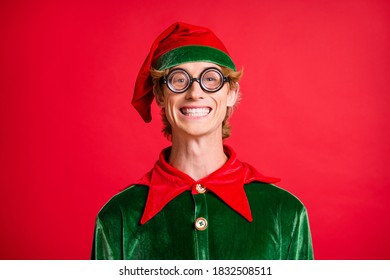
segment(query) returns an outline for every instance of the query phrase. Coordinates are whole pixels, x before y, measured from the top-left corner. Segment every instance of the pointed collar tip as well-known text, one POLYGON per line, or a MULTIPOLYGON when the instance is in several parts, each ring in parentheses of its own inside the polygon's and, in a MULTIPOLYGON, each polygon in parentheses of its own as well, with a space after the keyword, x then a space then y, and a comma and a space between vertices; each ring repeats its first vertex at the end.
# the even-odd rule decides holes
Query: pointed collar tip
POLYGON ((150 217, 146 217, 144 214, 141 219, 140 224, 143 225, 148 221, 149 221, 150 217))

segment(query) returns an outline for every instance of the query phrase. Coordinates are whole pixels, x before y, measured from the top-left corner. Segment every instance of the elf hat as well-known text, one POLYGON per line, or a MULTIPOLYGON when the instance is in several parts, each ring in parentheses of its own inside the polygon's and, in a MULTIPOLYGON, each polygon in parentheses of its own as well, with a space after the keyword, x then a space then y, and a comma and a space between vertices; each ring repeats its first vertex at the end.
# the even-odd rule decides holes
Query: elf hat
POLYGON ((202 61, 214 63, 231 69, 236 71, 236 67, 230 57, 227 50, 223 44, 212 31, 206 28, 192 25, 180 22, 177 22, 170 26, 158 36, 152 45, 150 51, 143 64, 140 70, 136 81, 132 103, 145 122, 150 122, 152 118, 151 115, 151 104, 154 98, 153 89, 153 83, 150 74, 150 68, 152 67, 158 70, 164 70, 183 63, 202 61))

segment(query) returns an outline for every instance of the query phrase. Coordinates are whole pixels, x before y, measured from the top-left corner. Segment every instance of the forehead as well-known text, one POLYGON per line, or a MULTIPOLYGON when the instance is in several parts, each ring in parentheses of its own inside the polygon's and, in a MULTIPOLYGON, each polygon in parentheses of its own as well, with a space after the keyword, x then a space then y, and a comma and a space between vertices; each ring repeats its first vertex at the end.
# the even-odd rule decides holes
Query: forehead
POLYGON ((188 73, 193 74, 197 74, 201 73, 204 69, 212 67, 216 68, 220 70, 221 70, 221 67, 219 65, 209 62, 190 62, 188 63, 184 63, 171 68, 171 70, 173 69, 180 68, 185 69, 188 73))

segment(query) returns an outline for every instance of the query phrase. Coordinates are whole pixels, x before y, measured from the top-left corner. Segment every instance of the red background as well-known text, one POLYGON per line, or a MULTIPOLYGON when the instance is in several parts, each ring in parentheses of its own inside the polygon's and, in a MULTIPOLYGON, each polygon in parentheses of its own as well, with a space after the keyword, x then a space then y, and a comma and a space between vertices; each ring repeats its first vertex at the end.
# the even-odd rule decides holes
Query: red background
POLYGON ((156 107, 152 124, 144 124, 130 104, 135 77, 154 39, 165 27, 178 20, 209 27, 223 40, 239 68, 244 67, 245 74, 241 83, 243 98, 232 120, 234 135, 226 142, 234 147, 241 160, 250 162, 266 175, 282 178, 281 186, 298 196, 308 208, 316 259, 390 259, 389 193, 390 179, 389 138, 390 2, 376 0, 324 1, 231 1, 224 0, 204 1, 79 1, 1 1, 0 12, 1 36, 0 104, 1 138, 0 259, 89 259, 95 216, 104 203, 113 195, 137 179, 151 168, 161 149, 169 144, 160 133, 161 125, 156 107))

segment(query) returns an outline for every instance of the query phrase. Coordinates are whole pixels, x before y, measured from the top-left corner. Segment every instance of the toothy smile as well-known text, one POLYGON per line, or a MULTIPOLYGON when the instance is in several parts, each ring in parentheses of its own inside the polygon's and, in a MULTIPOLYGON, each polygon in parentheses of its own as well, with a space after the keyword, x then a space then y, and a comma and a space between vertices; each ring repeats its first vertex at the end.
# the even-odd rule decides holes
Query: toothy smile
POLYGON ((207 107, 195 107, 197 108, 191 107, 184 107, 180 109, 180 110, 183 115, 191 117, 203 117, 209 114, 211 110, 211 108, 207 107))

